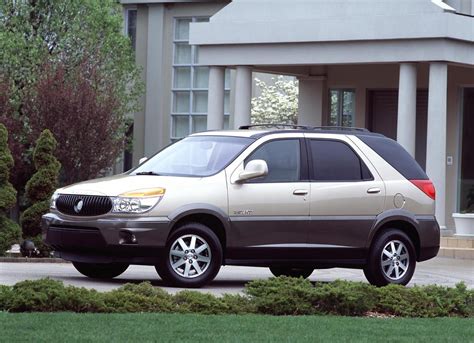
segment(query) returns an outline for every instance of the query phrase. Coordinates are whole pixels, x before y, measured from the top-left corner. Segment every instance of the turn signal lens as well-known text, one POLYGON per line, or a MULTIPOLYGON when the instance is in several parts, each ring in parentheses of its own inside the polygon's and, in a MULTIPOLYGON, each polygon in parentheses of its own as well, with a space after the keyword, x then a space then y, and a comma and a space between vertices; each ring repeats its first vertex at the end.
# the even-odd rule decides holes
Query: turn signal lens
POLYGON ((410 180, 412 184, 413 184, 422 191, 428 196, 432 199, 435 200, 435 197, 436 193, 435 188, 431 180, 410 180))
POLYGON ((136 198, 151 197, 162 196, 166 193, 164 188, 154 188, 152 189, 145 189, 128 192, 119 195, 119 197, 136 198))

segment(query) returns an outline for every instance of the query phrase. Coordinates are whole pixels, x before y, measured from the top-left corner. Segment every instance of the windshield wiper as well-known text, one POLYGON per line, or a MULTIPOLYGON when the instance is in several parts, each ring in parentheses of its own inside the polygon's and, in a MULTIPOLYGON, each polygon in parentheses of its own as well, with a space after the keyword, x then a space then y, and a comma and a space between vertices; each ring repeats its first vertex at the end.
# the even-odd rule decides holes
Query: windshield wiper
POLYGON ((134 175, 153 175, 157 176, 161 175, 157 173, 152 171, 146 171, 142 172, 139 172, 134 175))

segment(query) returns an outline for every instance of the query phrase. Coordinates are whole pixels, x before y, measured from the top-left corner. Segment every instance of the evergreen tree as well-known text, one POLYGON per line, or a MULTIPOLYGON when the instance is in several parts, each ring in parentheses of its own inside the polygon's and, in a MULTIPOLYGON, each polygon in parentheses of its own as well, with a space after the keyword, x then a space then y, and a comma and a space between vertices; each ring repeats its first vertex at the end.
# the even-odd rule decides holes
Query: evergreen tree
MULTIPOLYGON (((37 141, 33 154, 33 160, 36 172, 26 184, 26 195, 28 200, 32 205, 24 211, 21 217, 21 222, 24 238, 32 238, 37 244, 41 242, 40 236, 41 232, 41 216, 49 211, 50 199, 57 186, 59 173, 61 165, 54 155, 56 149, 57 143, 52 133, 46 128, 41 134, 37 141)), ((41 251, 47 249, 41 245, 36 247, 41 251)))
POLYGON ((8 217, 8 212, 16 203, 16 191, 9 181, 10 175, 10 170, 13 166, 13 158, 8 147, 8 133, 6 127, 0 123, 0 255, 4 255, 7 250, 11 247, 11 245, 18 242, 20 238, 20 229, 18 225, 8 217))

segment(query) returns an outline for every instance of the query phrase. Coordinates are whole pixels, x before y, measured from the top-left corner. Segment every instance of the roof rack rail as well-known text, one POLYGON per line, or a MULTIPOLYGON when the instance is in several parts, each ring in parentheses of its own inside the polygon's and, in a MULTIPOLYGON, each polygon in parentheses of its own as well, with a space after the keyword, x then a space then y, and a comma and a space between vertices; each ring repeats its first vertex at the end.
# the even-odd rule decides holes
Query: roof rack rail
POLYGON ((257 127, 268 128, 280 128, 282 129, 287 128, 307 130, 343 130, 352 131, 371 132, 365 128, 354 127, 338 126, 310 126, 291 124, 279 124, 263 123, 265 124, 260 124, 244 125, 239 127, 239 129, 246 130, 257 127))
POLYGON ((370 132, 369 130, 365 128, 355 127, 337 126, 315 126, 313 127, 308 127, 308 129, 317 130, 344 130, 353 131, 370 132))
POLYGON ((258 124, 244 125, 239 127, 239 129, 246 130, 256 127, 271 128, 284 128, 303 129, 308 129, 311 127, 301 125, 289 124, 276 124, 268 123, 264 123, 262 124, 258 124))

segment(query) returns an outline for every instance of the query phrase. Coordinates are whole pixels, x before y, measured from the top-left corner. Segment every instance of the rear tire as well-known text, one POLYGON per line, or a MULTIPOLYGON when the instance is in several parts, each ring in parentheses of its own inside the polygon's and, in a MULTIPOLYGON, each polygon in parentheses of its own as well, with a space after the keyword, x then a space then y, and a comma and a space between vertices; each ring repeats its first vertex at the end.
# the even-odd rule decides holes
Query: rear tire
POLYGON ((219 271, 223 260, 223 255, 221 243, 215 233, 208 227, 199 223, 186 223, 172 233, 167 242, 163 258, 155 268, 160 277, 168 284, 179 287, 194 288, 200 287, 208 283, 213 280, 219 271))
POLYGON ((269 268, 273 275, 277 277, 281 276, 298 277, 308 278, 313 272, 315 270, 312 268, 301 268, 291 267, 273 266, 269 268))
POLYGON ((388 229, 375 238, 371 247, 367 263, 364 269, 364 273, 367 279, 372 285, 379 286, 384 286, 390 284, 395 284, 404 285, 408 284, 414 274, 416 263, 416 251, 413 243, 409 237, 403 232, 397 229, 388 229))
POLYGON ((90 278, 99 279, 110 279, 118 276, 125 272, 129 265, 127 264, 116 263, 102 264, 92 263, 72 262, 73 266, 82 274, 90 278))

